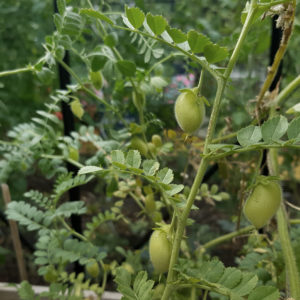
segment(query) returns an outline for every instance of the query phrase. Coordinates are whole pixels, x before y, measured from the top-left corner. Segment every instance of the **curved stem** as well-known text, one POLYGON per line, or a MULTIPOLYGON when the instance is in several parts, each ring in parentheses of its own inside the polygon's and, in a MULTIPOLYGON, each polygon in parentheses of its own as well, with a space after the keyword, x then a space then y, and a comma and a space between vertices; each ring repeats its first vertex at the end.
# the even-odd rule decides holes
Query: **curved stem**
POLYGON ((203 68, 201 71, 199 80, 197 88, 197 95, 201 95, 201 93, 204 81, 204 72, 205 72, 203 68))
POLYGON ((272 66, 268 70, 268 74, 258 96, 256 106, 256 112, 258 121, 260 122, 260 117, 259 112, 263 104, 263 101, 265 94, 270 87, 277 73, 277 71, 285 53, 292 33, 293 26, 295 14, 296 1, 294 0, 289 5, 288 3, 286 14, 287 15, 283 17, 289 21, 285 21, 284 26, 282 37, 280 44, 275 56, 272 66))
POLYGON ((59 62, 68 73, 74 77, 74 78, 85 92, 98 101, 103 104, 108 108, 112 110, 113 112, 115 109, 115 108, 109 104, 103 99, 102 99, 95 94, 94 92, 87 88, 86 88, 84 84, 74 71, 64 62, 61 60, 59 60, 59 62))
MULTIPOLYGON (((284 203, 282 202, 280 207, 278 210, 276 215, 278 232, 284 260, 286 268, 287 277, 287 281, 286 285, 289 292, 290 296, 296 300, 300 300, 300 278, 297 267, 296 261, 291 242, 289 234, 288 225, 288 218, 286 212, 284 203)), ((267 159, 270 175, 279 176, 280 173, 278 159, 278 149, 270 149, 268 155, 267 159)), ((269 114, 269 118, 275 117, 276 113, 275 107, 272 107, 269 114)))
POLYGON ((146 77, 148 75, 159 65, 176 56, 183 56, 183 54, 181 53, 171 53, 171 54, 165 57, 158 61, 149 68, 145 73, 146 77))
POLYGON ((199 57, 193 54, 186 51, 174 44, 172 44, 157 36, 154 36, 149 34, 145 32, 134 29, 132 29, 125 27, 116 25, 112 25, 114 28, 126 31, 137 33, 141 35, 158 41, 163 44, 167 45, 172 48, 175 49, 191 59, 192 60, 198 63, 210 73, 216 80, 220 77, 221 77, 220 73, 213 68, 211 66, 204 57, 199 57))
POLYGON ((77 232, 68 225, 65 220, 61 217, 59 217, 59 219, 65 228, 73 235, 77 237, 81 240, 87 242, 88 242, 88 239, 84 236, 77 232))
MULTIPOLYGON (((218 76, 216 77, 218 86, 209 123, 204 148, 204 155, 209 153, 209 145, 213 138, 217 119, 223 94, 227 81, 236 62, 243 42, 244 41, 249 30, 256 10, 256 0, 251 0, 250 9, 243 27, 239 38, 231 57, 223 77, 218 76)), ((161 300, 169 300, 172 288, 171 284, 175 278, 173 268, 177 261, 181 242, 187 219, 202 180, 207 168, 209 161, 207 157, 203 157, 200 164, 184 209, 183 208, 182 214, 178 216, 178 224, 176 232, 171 256, 166 286, 161 300)), ((210 66, 208 70, 206 65, 202 66, 211 73, 210 66)))
POLYGON ((16 74, 22 73, 30 71, 32 71, 35 69, 30 65, 26 67, 13 70, 11 70, 0 72, 0 77, 3 77, 16 74))
POLYGON ((249 232, 255 229, 256 228, 252 225, 246 227, 230 233, 224 235, 210 241, 199 247, 196 251, 197 252, 203 252, 210 248, 214 247, 219 244, 227 241, 232 239, 233 238, 249 232))
POLYGON ((276 99, 276 104, 279 105, 281 104, 283 100, 287 98, 300 84, 300 75, 298 75, 295 79, 288 84, 278 95, 276 99))

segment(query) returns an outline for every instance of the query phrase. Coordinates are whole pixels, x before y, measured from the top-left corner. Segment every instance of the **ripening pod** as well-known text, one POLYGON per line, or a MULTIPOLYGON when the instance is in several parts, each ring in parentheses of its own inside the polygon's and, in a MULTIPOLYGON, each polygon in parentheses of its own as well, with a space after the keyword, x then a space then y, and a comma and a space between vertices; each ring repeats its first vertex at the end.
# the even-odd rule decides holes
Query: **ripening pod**
POLYGON ((178 124, 184 132, 190 134, 199 129, 203 121, 205 114, 205 105, 203 99, 198 97, 197 98, 196 89, 186 90, 179 95, 176 101, 175 106, 175 116, 178 124))
POLYGON ((244 213, 246 217, 257 229, 261 228, 267 224, 270 219, 274 216, 280 206, 282 199, 282 193, 281 188, 278 182, 273 180, 269 180, 267 176, 259 176, 259 180, 256 184, 252 192, 246 201, 244 208, 244 213))
POLYGON ((145 105, 145 94, 142 92, 134 90, 132 93, 132 99, 134 104, 138 111, 143 110, 143 109, 145 105))
POLYGON ((135 136, 131 139, 130 148, 138 150, 143 156, 147 156, 148 151, 148 147, 146 143, 140 138, 136 136, 135 136))
POLYGON ((92 83, 95 88, 95 89, 100 90, 103 86, 103 77, 101 71, 97 71, 97 72, 90 71, 90 79, 92 83))
POLYGON ((170 225, 165 225, 160 229, 156 229, 152 234, 149 243, 149 249, 150 259, 155 270, 159 273, 164 273, 168 271, 172 250, 172 245, 170 241, 168 236, 169 234, 170 225))

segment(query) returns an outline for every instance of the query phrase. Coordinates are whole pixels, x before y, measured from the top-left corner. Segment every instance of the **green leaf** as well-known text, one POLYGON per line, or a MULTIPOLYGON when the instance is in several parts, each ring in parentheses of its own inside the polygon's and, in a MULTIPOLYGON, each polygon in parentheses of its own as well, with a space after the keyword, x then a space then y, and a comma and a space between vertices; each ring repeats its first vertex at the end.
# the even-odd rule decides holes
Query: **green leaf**
POLYGON ((57 0, 57 6, 59 14, 63 16, 66 9, 66 4, 65 0, 57 0))
POLYGON ((248 294, 256 287, 258 280, 258 276, 252 273, 243 273, 243 276, 241 282, 232 290, 233 292, 234 293, 240 296, 244 296, 248 294))
POLYGON ((130 8, 126 5, 125 9, 127 18, 132 26, 136 29, 140 28, 142 26, 145 19, 145 15, 142 10, 137 7, 134 7, 130 8))
POLYGON ((166 190, 166 193, 171 196, 172 196, 179 193, 180 192, 184 189, 184 185, 180 184, 169 184, 168 187, 169 189, 166 190))
POLYGON ((172 28, 168 26, 167 25, 166 30, 175 43, 177 44, 185 42, 187 39, 187 35, 180 30, 181 29, 172 28))
POLYGON ((228 55, 228 50, 226 47, 222 47, 216 44, 211 44, 213 43, 206 45, 204 48, 204 55, 209 63, 215 63, 224 60, 228 55))
POLYGON ((156 176, 159 181, 160 182, 166 184, 167 184, 171 183, 174 177, 173 171, 172 170, 168 168, 163 168, 165 169, 160 170, 157 174, 156 176))
POLYGON ((231 289, 238 285, 237 284, 241 282, 242 276, 242 272, 236 268, 230 267, 228 268, 226 268, 225 271, 222 276, 218 283, 230 289, 231 289))
POLYGON ((136 66, 134 62, 126 60, 120 60, 117 62, 117 66, 120 71, 124 76, 128 76, 130 77, 135 75, 136 70, 136 66))
POLYGON ((104 39, 104 44, 111 48, 116 46, 117 42, 118 42, 118 38, 116 34, 114 33, 107 35, 104 39))
POLYGON ((85 203, 82 201, 73 201, 71 202, 66 202, 60 205, 56 210, 54 214, 54 216, 58 216, 69 217, 73 214, 78 214, 76 215, 84 214, 86 211, 86 207, 84 207, 85 203))
POLYGON ((298 114, 300 111, 300 103, 297 103, 297 104, 293 106, 286 111, 287 114, 298 114))
POLYGON ((293 139, 300 140, 300 117, 297 118, 291 121, 288 128, 287 133, 289 139, 293 139))
POLYGON ((124 153, 120 150, 113 150, 111 153, 112 162, 116 162, 121 164, 125 164, 125 160, 124 153))
POLYGON ((167 24, 167 23, 166 19, 162 16, 156 15, 158 16, 154 16, 150 13, 148 13, 146 17, 148 26, 149 26, 151 30, 155 35, 159 35, 163 33, 166 28, 167 24))
POLYGON ((151 85, 157 89, 160 90, 168 85, 168 83, 163 77, 159 76, 153 76, 155 77, 151 77, 150 82, 151 85))
POLYGON ((83 25, 82 19, 80 15, 78 14, 67 10, 65 13, 65 15, 63 21, 62 33, 65 34, 72 36, 76 36, 75 37, 79 35, 82 29, 83 25))
POLYGON ((272 286, 260 286, 251 292, 248 298, 248 300, 278 300, 280 296, 280 294, 277 288, 272 286))
POLYGON ((63 17, 62 19, 61 15, 58 14, 54 14, 53 19, 55 26, 59 33, 60 32, 61 32, 63 24, 63 17))
POLYGON ((97 55, 93 56, 91 63, 91 68, 93 72, 96 72, 102 69, 107 61, 109 59, 104 55, 97 55))
POLYGON ((237 138, 238 141, 241 146, 246 147, 255 144, 261 140, 262 138, 261 128, 258 126, 251 125, 238 131, 237 138))
POLYGON ((103 170, 103 168, 95 166, 86 166, 82 167, 78 172, 78 175, 82 175, 85 174, 98 172, 103 170))
POLYGON ((153 160, 145 160, 143 163, 143 168, 145 175, 150 176, 154 176, 157 171, 158 171, 159 167, 159 163, 157 161, 153 160))
POLYGON ((79 99, 77 99, 73 100, 70 104, 71 110, 74 115, 78 118, 81 119, 84 113, 84 111, 82 107, 81 102, 80 103, 79 99))
POLYGON ((211 43, 209 39, 209 38, 202 34, 197 32, 194 30, 190 30, 187 35, 187 37, 188 43, 193 53, 202 53, 204 49, 204 47, 210 43, 211 43))
POLYGON ((22 281, 19 288, 18 289, 18 293, 21 300, 32 300, 36 299, 35 294, 35 293, 32 287, 28 281, 22 281))
POLYGON ((278 116, 269 120, 263 124, 261 129, 262 131, 262 136, 265 142, 269 143, 273 141, 279 141, 281 137, 285 134, 288 128, 288 122, 286 118, 282 116, 278 116))
POLYGON ((109 18, 105 15, 101 13, 98 11, 92 9, 84 8, 80 10, 80 14, 86 15, 94 18, 99 19, 108 23, 111 25, 114 25, 114 22, 109 18))
POLYGON ((141 161, 141 156, 139 152, 140 151, 134 150, 130 150, 127 155, 126 158, 126 164, 131 167, 138 169, 140 167, 141 161))

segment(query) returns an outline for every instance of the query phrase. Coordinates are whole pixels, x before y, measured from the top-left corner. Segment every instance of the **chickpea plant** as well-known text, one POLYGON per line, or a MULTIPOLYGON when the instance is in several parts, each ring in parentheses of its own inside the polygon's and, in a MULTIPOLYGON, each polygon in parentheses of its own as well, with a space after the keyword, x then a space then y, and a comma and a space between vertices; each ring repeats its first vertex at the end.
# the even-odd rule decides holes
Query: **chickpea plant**
MULTIPOLYGON (((104 13, 87 0, 84 7, 66 6, 73 1, 57 0, 58 13, 53 16, 56 30, 51 36, 47 36, 44 46, 46 53, 37 63, 18 70, 0 72, 0 77, 28 71, 38 75, 52 76, 55 65, 59 64, 71 75, 74 81, 65 91, 58 90, 53 93, 45 111, 38 111, 39 118, 33 118, 32 122, 14 127, 8 135, 13 139, 12 143, 2 143, 11 164, 4 164, 7 178, 12 171, 11 165, 20 157, 20 151, 27 152, 25 162, 28 169, 37 159, 41 169, 51 177, 56 177, 51 196, 35 191, 29 191, 25 195, 30 201, 13 201, 6 210, 7 217, 17 221, 31 231, 38 231, 34 255, 39 274, 50 284, 50 291, 41 295, 54 299, 83 299, 83 289, 91 289, 101 298, 106 287, 108 275, 112 275, 118 291, 128 300, 167 299, 210 299, 255 300, 278 300, 281 294, 287 298, 300 300, 300 279, 288 226, 289 222, 279 180, 278 149, 300 149, 300 116, 289 120, 283 114, 279 114, 277 109, 300 82, 298 76, 294 81, 279 92, 266 96, 289 42, 293 29, 296 0, 250 0, 241 14, 242 27, 233 51, 212 42, 209 37, 193 29, 186 33, 170 26, 163 16, 143 12, 140 8, 126 6, 123 14, 104 13), (160 90, 167 85, 162 76, 154 78, 151 74, 157 66, 175 57, 183 57, 198 66, 200 76, 198 85, 193 88, 181 90, 174 106, 174 117, 182 131, 188 136, 196 135, 206 116, 209 120, 200 163, 191 187, 174 181, 174 172, 164 164, 162 156, 173 152, 172 144, 166 143, 160 134, 147 135, 147 129, 153 124, 162 124, 146 111, 149 90, 160 90), (215 138, 221 102, 245 40, 254 23, 274 13, 280 13, 278 25, 283 31, 280 47, 256 100, 255 117, 249 125, 228 137, 215 138), (243 207, 244 215, 252 224, 212 240, 192 252, 186 241, 186 228, 194 222, 189 217, 195 201, 209 195, 216 201, 229 198, 227 192, 218 193, 217 185, 210 189, 202 181, 209 164, 224 158, 247 152, 258 153, 260 158, 248 186, 248 197, 243 207), (272 217, 276 217, 278 238, 282 250, 286 275, 283 289, 274 281, 266 282, 254 271, 248 272, 235 267, 226 267, 219 259, 209 257, 208 248, 243 234, 259 235, 256 230, 266 226, 272 217), (154 266, 152 272, 127 261, 121 264, 107 259, 108 253, 95 239, 96 231, 106 223, 129 222, 122 212, 124 201, 129 198, 136 203, 152 232, 147 245, 149 250, 148 261, 154 266), (68 102, 74 115, 79 119, 85 118, 85 110, 79 98, 81 93, 98 102, 109 126, 122 123, 123 129, 108 132, 109 140, 96 133, 93 127, 82 126, 68 138, 54 132, 61 130, 61 124, 53 115, 61 102, 68 102), (62 202, 62 195, 73 187, 87 185, 92 180, 101 180, 107 184, 109 197, 118 198, 109 208, 92 217, 81 233, 75 231, 67 222, 71 215, 84 215, 87 211, 84 201, 62 202), (156 65, 143 68, 130 58, 124 58, 118 48, 118 38, 116 31, 131 37, 133 46, 139 47, 146 66, 152 58, 160 59, 156 65), (215 80, 217 88, 214 100, 210 104, 203 93, 204 74, 208 74, 215 80), (63 60, 66 50, 79 58, 86 73, 85 77, 76 72, 63 60), (81 45, 84 34, 95 35, 104 42, 93 49, 81 45), (122 98, 129 99, 138 115, 137 123, 126 121, 126 107, 122 98), (80 145, 84 143, 90 143, 98 151, 86 159, 80 153, 80 145), (75 262, 85 267, 85 273, 68 273, 66 266, 75 262), (267 152, 269 176, 261 176, 263 151, 267 152), (63 166, 65 161, 79 168, 78 174, 68 174, 63 166), (105 90, 106 81, 115 88, 112 96, 105 90), (236 136, 237 143, 217 143, 236 136), (170 55, 164 56, 165 50, 158 45, 172 50, 170 55), (206 106, 212 106, 210 116, 206 112, 206 106), (167 212, 170 221, 163 215, 163 211, 167 212), (29 128, 29 137, 23 133, 29 128)), ((31 286, 26 282, 21 285, 20 294, 32 295, 31 286)), ((119 252, 132 261, 135 255, 119 247, 119 252)))

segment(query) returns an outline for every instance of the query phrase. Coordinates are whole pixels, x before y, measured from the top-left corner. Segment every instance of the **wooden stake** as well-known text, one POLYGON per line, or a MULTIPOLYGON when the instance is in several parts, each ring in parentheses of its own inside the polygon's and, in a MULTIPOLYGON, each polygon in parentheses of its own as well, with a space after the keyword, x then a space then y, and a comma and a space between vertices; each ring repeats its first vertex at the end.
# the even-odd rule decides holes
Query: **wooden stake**
MULTIPOLYGON (((19 235, 18 227, 16 222, 12 220, 8 220, 12 236, 13 244, 16 255, 18 268, 21 281, 25 280, 29 280, 28 279, 27 271, 26 271, 24 259, 22 247, 19 235)), ((3 196, 6 206, 11 202, 11 198, 9 188, 7 184, 1 184, 2 192, 3 196)))

